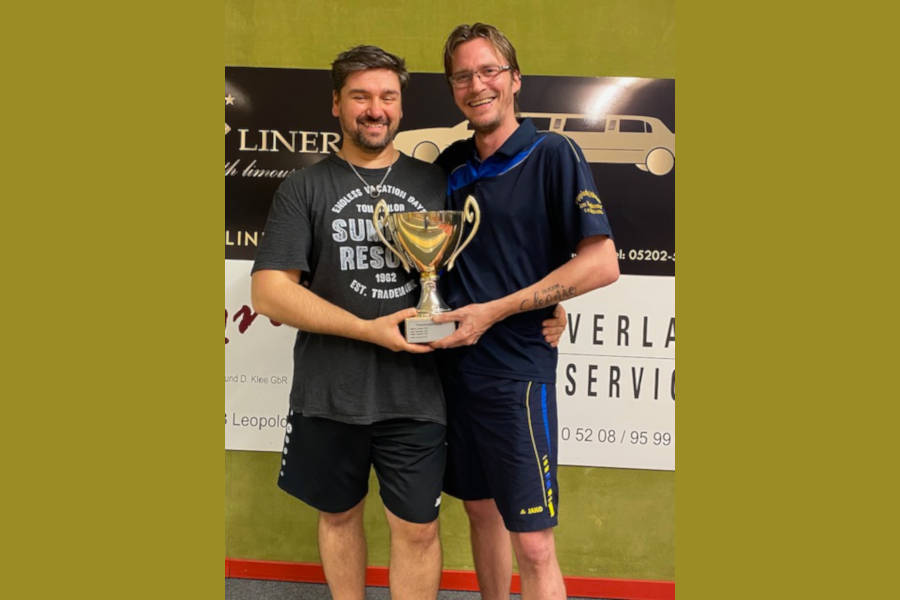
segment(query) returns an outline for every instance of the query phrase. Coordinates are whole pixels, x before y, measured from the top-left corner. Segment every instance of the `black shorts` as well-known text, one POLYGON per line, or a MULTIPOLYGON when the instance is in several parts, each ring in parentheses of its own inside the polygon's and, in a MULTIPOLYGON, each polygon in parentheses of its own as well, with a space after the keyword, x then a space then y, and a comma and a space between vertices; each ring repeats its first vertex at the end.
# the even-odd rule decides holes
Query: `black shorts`
POLYGON ((558 524, 559 492, 557 481, 557 418, 555 384, 503 379, 487 376, 442 372, 448 415, 448 449, 444 491, 463 500, 494 499, 508 530, 517 532, 538 531, 558 524))
POLYGON ((278 482, 280 488, 320 511, 332 513, 344 512, 355 506, 367 495, 370 467, 374 466, 380 487, 380 494, 386 508, 400 518, 410 522, 427 523, 437 518, 446 456, 445 426, 434 422, 409 419, 394 419, 366 425, 354 425, 323 418, 306 417, 292 411, 289 415, 278 482))

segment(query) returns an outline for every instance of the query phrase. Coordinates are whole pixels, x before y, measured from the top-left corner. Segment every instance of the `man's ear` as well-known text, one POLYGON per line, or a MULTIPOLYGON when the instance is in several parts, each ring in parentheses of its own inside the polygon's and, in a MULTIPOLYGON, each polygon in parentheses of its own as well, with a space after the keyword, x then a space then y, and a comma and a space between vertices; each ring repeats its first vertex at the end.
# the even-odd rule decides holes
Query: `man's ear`
POLYGON ((339 101, 340 99, 338 91, 333 91, 333 95, 332 114, 333 117, 339 117, 339 101))

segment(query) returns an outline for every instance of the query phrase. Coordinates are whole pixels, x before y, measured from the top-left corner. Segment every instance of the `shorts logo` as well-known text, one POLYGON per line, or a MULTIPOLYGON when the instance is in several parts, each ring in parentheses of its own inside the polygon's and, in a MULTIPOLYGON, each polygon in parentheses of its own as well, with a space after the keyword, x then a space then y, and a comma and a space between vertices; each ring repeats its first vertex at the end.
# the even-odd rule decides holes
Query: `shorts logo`
POLYGON ((589 190, 583 190, 578 195, 576 199, 577 206, 584 212, 590 214, 604 214, 602 203, 598 196, 593 192, 589 190))
POLYGON ((526 509, 520 509, 520 515, 543 513, 544 507, 542 506, 536 506, 534 507, 530 507, 526 509))
POLYGON ((441 496, 438 496, 435 501, 435 502, 434 506, 437 507, 441 504, 441 496))

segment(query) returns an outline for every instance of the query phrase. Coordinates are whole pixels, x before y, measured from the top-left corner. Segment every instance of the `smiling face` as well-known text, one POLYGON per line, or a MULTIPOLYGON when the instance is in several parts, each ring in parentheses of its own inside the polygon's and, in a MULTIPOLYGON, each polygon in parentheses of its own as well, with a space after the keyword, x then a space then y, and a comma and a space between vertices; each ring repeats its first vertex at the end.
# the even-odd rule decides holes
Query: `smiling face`
MULTIPOLYGON (((453 88, 454 100, 457 106, 472 125, 476 132, 484 134, 492 132, 502 127, 516 127, 514 96, 521 88, 521 81, 518 73, 511 70, 501 73, 494 81, 484 82, 477 75, 473 76, 471 84, 461 88, 453 88)), ((489 41, 483 38, 476 38, 458 45, 452 54, 452 73, 474 72, 481 68, 489 66, 506 66, 508 63, 489 41)))
POLYGON ((340 91, 333 94, 332 115, 339 118, 343 135, 343 144, 349 143, 368 153, 380 152, 390 145, 397 131, 402 114, 401 84, 396 73, 388 69, 369 69, 350 74, 346 79, 340 91))

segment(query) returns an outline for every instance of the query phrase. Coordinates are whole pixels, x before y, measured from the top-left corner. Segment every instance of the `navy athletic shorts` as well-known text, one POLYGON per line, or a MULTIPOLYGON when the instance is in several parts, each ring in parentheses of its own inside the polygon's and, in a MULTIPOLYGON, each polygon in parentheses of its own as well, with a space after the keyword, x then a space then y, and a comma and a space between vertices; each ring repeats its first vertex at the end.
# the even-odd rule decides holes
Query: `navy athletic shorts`
POLYGON ((381 498, 386 508, 401 519, 417 523, 429 523, 438 517, 442 480, 446 457, 445 426, 436 422, 407 419, 394 419, 366 425, 349 424, 324 418, 306 417, 292 411, 289 415, 278 482, 280 488, 320 511, 334 513, 347 511, 356 505, 367 495, 370 468, 374 467, 379 482, 381 498))
POLYGON ((462 500, 494 499, 509 531, 519 532, 535 531, 555 526, 558 522, 559 493, 557 481, 557 418, 555 384, 499 379, 494 376, 442 372, 448 414, 447 437, 447 464, 443 491, 462 500))

